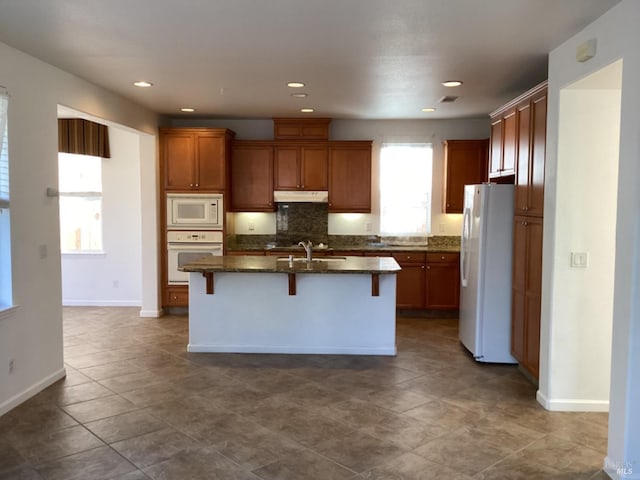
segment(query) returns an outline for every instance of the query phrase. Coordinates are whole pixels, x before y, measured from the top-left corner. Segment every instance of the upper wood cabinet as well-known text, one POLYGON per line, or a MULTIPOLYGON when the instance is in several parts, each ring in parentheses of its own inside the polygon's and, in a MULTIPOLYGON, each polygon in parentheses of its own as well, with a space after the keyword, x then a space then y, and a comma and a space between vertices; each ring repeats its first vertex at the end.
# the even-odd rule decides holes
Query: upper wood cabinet
POLYGON ((371 141, 355 141, 353 142, 330 142, 329 151, 329 211, 337 213, 348 212, 371 213, 371 141))
POLYGON ((448 213, 463 213, 464 197, 464 185, 478 184, 487 181, 488 139, 481 140, 444 140, 444 168, 445 174, 443 204, 443 212, 448 213))
POLYGON ((227 168, 230 152, 230 146, 235 134, 231 131, 226 129, 195 128, 191 129, 174 128, 160 129, 160 146, 163 182, 164 189, 168 191, 224 191, 226 187, 227 175, 227 168))
POLYGON ((518 131, 517 170, 515 185, 515 215, 542 216, 544 208, 544 176, 546 145, 547 86, 546 82, 529 92, 527 96, 519 102, 517 107, 518 131))
POLYGON ((236 141, 233 146, 231 162, 231 211, 275 211, 275 206, 273 199, 273 146, 271 142, 248 141, 236 141))
POLYGON ((330 118, 273 118, 274 126, 274 140, 328 140, 329 136, 329 130, 330 118))
POLYGON ((277 144, 274 148, 274 189, 279 190, 328 190, 328 146, 320 144, 298 145, 289 145, 277 144))
POLYGON ((500 110, 491 114, 491 131, 490 154, 489 170, 488 174, 489 178, 508 177, 515 175, 517 126, 516 111, 516 107, 511 107, 504 110, 500 110))

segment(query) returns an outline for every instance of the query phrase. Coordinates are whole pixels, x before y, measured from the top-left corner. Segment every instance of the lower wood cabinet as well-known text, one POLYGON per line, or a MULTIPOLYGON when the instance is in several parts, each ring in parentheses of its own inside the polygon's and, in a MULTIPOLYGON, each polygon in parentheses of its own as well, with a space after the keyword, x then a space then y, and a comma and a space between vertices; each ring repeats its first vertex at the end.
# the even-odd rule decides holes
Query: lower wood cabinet
POLYGON ((425 308, 439 310, 457 310, 459 307, 460 286, 459 271, 459 253, 427 253, 426 264, 426 293, 425 308))
POLYGON ((393 256, 402 268, 397 277, 396 296, 397 294, 396 306, 400 309, 416 309, 455 310, 459 309, 459 253, 394 252, 393 256))
POLYGON ((515 216, 514 222, 513 280, 512 285, 512 324, 511 353, 518 361, 534 378, 538 378, 539 372, 540 326, 540 317, 542 264, 543 219, 538 217, 515 216))
POLYGON ((420 309, 425 308, 426 288, 425 262, 426 258, 425 253, 402 253, 394 253, 393 256, 402 269, 397 275, 396 286, 396 307, 402 309, 420 309))
POLYGON ((177 307, 181 307, 188 306, 188 286, 171 286, 164 289, 164 293, 165 297, 163 303, 164 306, 177 307))

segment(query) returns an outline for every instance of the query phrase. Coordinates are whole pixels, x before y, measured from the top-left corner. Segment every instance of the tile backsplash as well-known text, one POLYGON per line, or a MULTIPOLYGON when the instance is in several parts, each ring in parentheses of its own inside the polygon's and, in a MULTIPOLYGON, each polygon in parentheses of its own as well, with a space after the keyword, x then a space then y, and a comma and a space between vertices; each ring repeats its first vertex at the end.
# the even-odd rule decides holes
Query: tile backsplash
POLYGON ((296 244, 301 241, 311 240, 316 245, 322 243, 328 243, 328 203, 278 203, 276 215, 276 243, 280 246, 286 246, 296 244))

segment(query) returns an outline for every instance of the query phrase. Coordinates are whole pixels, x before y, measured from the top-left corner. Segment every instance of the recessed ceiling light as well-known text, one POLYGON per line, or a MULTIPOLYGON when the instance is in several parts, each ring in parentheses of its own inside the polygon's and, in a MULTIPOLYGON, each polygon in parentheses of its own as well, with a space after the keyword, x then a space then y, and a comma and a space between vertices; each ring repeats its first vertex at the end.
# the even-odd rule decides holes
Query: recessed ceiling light
POLYGON ((294 93, 290 96, 297 98, 305 98, 309 95, 306 93, 294 93))
POLYGON ((300 111, 303 113, 313 113, 314 111, 314 109, 312 108, 302 108, 300 111))
POLYGON ((195 112, 195 108, 191 108, 187 107, 185 108, 184 108, 179 109, 183 112, 195 112))
POLYGON ((293 88, 301 88, 305 86, 305 84, 301 82, 291 82, 287 83, 287 86, 293 88))
POLYGON ((444 81, 446 82, 442 82, 442 85, 446 87, 455 87, 460 86, 464 83, 461 81, 444 81))
POLYGON ((153 84, 149 82, 145 81, 137 81, 133 83, 134 86, 144 88, 151 87, 153 84))
POLYGON ((425 107, 427 108, 422 108, 421 111, 424 112, 432 112, 436 111, 436 108, 432 107, 425 107))

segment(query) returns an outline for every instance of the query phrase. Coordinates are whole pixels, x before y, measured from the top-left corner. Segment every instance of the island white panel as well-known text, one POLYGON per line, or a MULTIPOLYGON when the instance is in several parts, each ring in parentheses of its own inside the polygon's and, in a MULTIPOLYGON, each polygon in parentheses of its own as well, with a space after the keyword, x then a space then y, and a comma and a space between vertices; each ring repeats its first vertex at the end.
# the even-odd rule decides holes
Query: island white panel
POLYGON ((189 296, 189 352, 199 352, 334 354, 395 355, 395 312, 396 274, 380 274, 379 279, 379 296, 372 297, 371 274, 296 274, 296 296, 288 295, 288 275, 278 273, 251 273, 215 272, 214 277, 214 295, 205 295, 205 280, 201 273, 190 273, 189 296))

